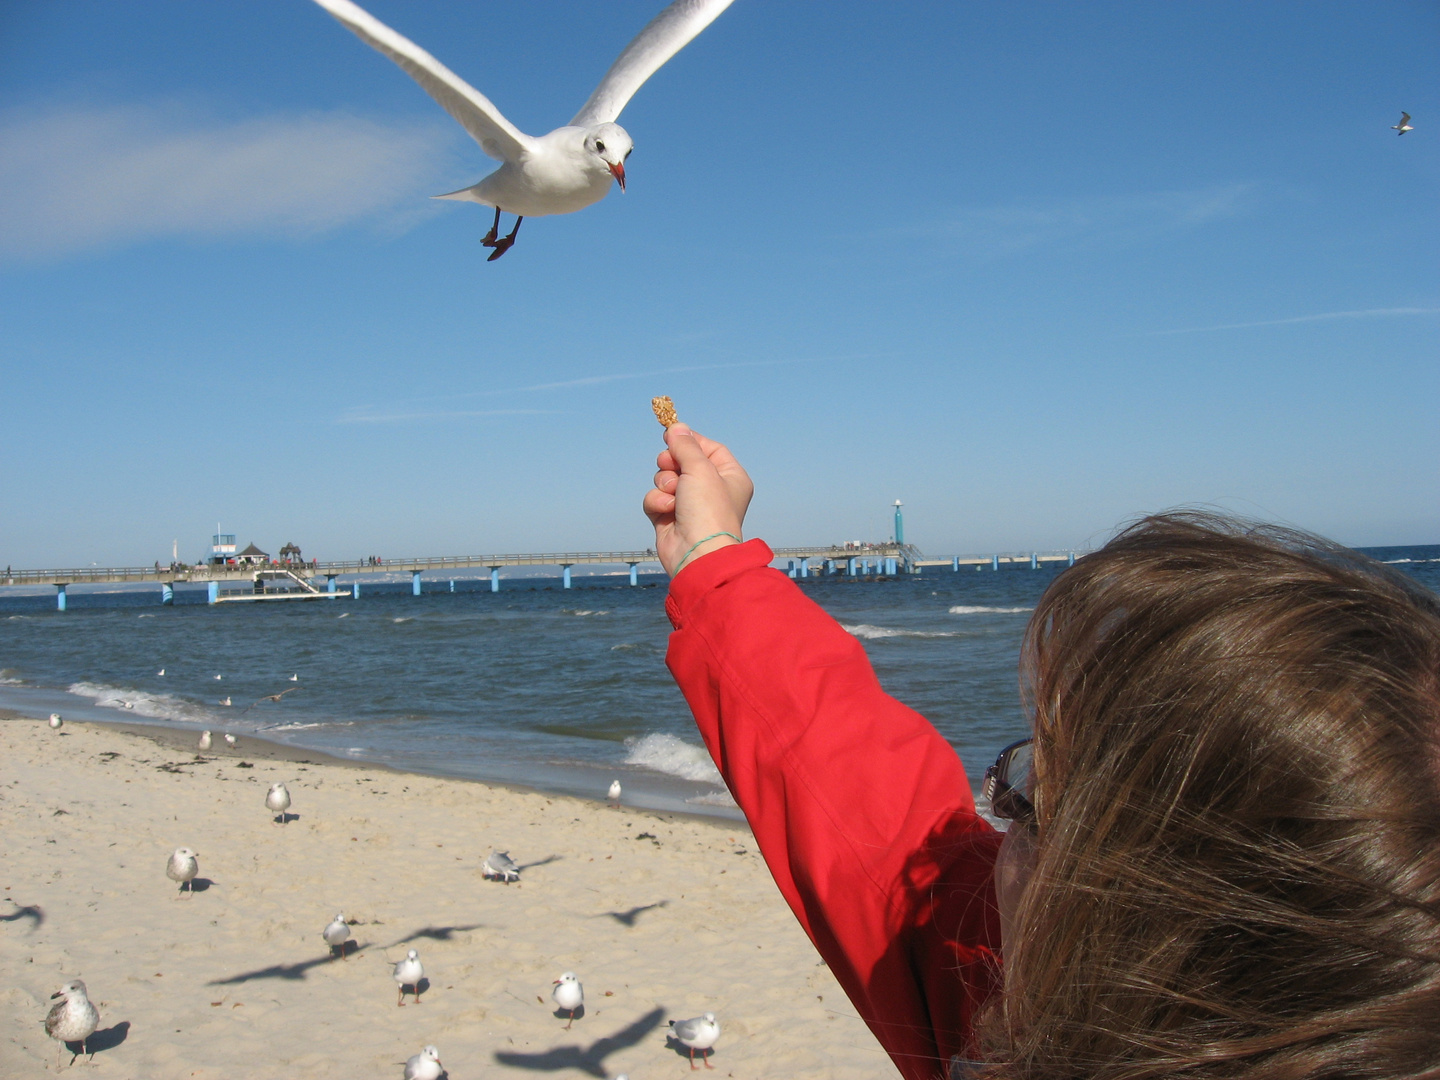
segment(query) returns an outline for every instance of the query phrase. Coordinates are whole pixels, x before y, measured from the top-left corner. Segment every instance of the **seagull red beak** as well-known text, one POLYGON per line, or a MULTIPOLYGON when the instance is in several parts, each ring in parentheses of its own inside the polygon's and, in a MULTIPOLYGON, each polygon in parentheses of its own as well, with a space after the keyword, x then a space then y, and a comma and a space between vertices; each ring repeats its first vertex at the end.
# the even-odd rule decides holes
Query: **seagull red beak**
POLYGON ((608 165, 609 170, 612 174, 624 193, 626 185, 625 171, 623 163, 613 163, 608 165))

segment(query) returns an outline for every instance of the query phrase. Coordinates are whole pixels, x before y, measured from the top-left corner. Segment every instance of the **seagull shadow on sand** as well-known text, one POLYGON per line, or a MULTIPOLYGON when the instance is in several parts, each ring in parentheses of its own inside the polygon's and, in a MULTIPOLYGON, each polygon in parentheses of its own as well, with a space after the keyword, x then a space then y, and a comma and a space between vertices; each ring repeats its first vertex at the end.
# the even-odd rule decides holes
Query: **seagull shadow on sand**
POLYGON ((216 884, 210 879, 201 877, 197 877, 190 880, 188 891, 193 892, 205 892, 216 884))
POLYGON ((613 1035, 601 1038, 585 1048, 575 1044, 556 1047, 540 1053, 495 1052, 494 1057, 497 1063, 529 1070, 557 1072, 568 1069, 575 1069, 602 1080, 611 1074, 605 1065, 605 1058, 618 1051, 636 1045, 660 1024, 665 1012, 664 1007, 657 1007, 613 1035))
POLYGON ((37 905, 16 905, 17 909, 13 912, 0 916, 0 922, 13 922, 22 919, 29 919, 33 922, 31 928, 32 932, 40 927, 45 920, 44 910, 37 905))
POLYGON ((95 1031, 83 1044, 79 1041, 68 1041, 63 1045, 72 1053, 71 1066, 82 1053, 92 1058, 95 1053, 104 1052, 119 1046, 126 1041, 131 1024, 127 1021, 123 1021, 108 1028, 95 1031))
POLYGON ((607 912, 595 917, 609 917, 629 928, 634 928, 638 918, 642 913, 666 907, 670 901, 663 900, 654 903, 633 907, 625 912, 617 911, 607 912))
MULTIPOLYGON (((205 985, 215 986, 234 985, 262 979, 282 979, 292 981, 307 979, 309 969, 331 963, 335 958, 334 952, 328 952, 322 956, 291 964, 276 964, 265 968, 257 969, 223 979, 212 980, 205 985)), ((351 951, 352 956, 364 950, 370 946, 357 944, 351 951)))
POLYGON ((561 861, 564 857, 557 854, 552 854, 543 859, 520 865, 516 868, 520 871, 524 872, 536 867, 547 865, 554 862, 561 861))
POLYGON ((428 940, 449 942, 456 933, 462 933, 484 928, 486 924, 472 924, 466 925, 435 927, 424 927, 382 948, 384 952, 423 938, 428 940))

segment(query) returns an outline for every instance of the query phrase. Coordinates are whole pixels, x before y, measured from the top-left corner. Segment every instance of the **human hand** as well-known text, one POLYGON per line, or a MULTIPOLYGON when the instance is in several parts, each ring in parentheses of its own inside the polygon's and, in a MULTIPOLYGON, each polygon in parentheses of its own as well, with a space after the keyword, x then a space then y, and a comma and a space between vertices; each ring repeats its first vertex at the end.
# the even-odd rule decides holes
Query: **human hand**
POLYGON ((747 473, 725 446, 692 431, 686 424, 676 423, 665 430, 666 449, 658 455, 654 486, 645 496, 644 509, 656 530, 656 551, 665 569, 672 577, 679 571, 682 559, 687 567, 709 552, 740 542, 723 533, 741 537, 744 518, 754 487, 747 473))

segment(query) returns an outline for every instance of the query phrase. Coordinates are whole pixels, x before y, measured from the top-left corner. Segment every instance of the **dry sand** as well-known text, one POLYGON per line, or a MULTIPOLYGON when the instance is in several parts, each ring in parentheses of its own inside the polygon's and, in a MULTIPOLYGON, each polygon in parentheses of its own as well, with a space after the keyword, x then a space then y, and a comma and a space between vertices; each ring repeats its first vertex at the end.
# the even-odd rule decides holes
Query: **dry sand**
POLYGON ((94 1059, 82 1075, 146 1078, 401 1077, 404 1059, 434 1042, 451 1077, 678 1077, 691 1075, 683 1049, 667 1041, 667 1021, 715 1011, 724 1031, 711 1058, 717 1076, 749 1078, 884 1078, 898 1075, 791 916, 744 827, 342 762, 253 739, 198 759, 191 733, 67 722, 61 731, 14 716, 0 720, 0 813, 4 858, 0 872, 1 1076, 33 1076, 69 1062, 42 1028, 51 993, 70 978, 84 979, 101 1015, 94 1059), (418 1005, 397 1006, 391 964, 416 947, 430 982, 418 1005), (567 1032, 548 997, 554 978, 575 970, 585 987, 585 1011, 567 1032), (164 872, 167 856, 180 845, 201 853, 197 892, 182 899, 164 872), (524 870, 521 884, 483 881, 479 864, 493 848, 508 849, 524 870), (355 922, 348 959, 330 959, 320 932, 338 911, 355 922), (281 827, 263 805, 267 788, 284 779, 292 795, 291 820, 281 827))

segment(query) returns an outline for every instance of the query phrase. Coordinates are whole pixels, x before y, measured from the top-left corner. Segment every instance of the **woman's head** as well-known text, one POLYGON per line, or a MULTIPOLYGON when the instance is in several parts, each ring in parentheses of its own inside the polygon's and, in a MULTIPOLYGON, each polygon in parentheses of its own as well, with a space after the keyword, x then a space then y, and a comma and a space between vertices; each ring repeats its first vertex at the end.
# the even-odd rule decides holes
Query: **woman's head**
POLYGON ((1062 575, 1047 592, 1029 626, 1023 671, 1035 718, 1035 865, 1007 940, 1005 1000, 989 1030, 1003 1075, 1022 1077, 1402 1077, 1440 1070, 1440 600, 1367 560, 1312 538, 1191 513, 1147 518, 1062 575))

